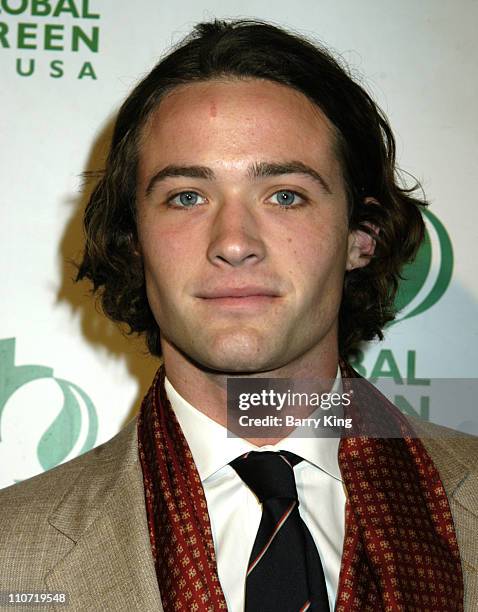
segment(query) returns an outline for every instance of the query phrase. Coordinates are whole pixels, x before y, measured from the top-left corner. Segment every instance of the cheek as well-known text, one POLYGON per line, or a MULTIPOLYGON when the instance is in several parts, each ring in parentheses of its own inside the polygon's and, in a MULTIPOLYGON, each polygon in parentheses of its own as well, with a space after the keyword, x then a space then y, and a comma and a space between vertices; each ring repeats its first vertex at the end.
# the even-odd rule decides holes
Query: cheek
POLYGON ((347 249, 347 235, 342 227, 331 227, 326 231, 319 227, 315 231, 309 226, 296 234, 293 240, 290 236, 286 241, 286 251, 284 255, 289 263, 288 267, 291 274, 301 278, 303 284, 313 288, 331 278, 343 278, 346 263, 347 249))
POLYGON ((191 271, 193 263, 198 258, 194 256, 194 242, 189 235, 185 240, 184 230, 177 228, 163 228, 159 229, 150 223, 146 228, 139 228, 139 240, 143 259, 148 291, 154 287, 155 292, 166 294, 181 288, 182 283, 191 271))

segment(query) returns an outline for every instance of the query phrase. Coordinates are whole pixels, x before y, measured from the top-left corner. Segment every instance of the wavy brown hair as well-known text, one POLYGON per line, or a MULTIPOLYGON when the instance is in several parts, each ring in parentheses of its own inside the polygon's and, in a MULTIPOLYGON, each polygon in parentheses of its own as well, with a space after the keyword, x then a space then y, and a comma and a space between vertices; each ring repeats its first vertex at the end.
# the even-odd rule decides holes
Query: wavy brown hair
POLYGON ((350 230, 361 228, 370 234, 370 223, 378 228, 375 253, 368 265, 345 273, 343 294, 339 315, 339 349, 342 356, 350 355, 360 342, 383 337, 383 326, 395 317, 394 302, 402 267, 414 258, 424 236, 424 225, 420 210, 427 202, 414 196, 416 187, 405 188, 395 164, 395 141, 387 119, 363 87, 353 80, 345 67, 324 48, 268 23, 246 20, 226 22, 216 21, 200 24, 139 83, 123 104, 118 114, 106 166, 88 204, 84 219, 86 245, 76 280, 87 278, 92 282, 94 292, 99 293, 104 312, 113 320, 127 324, 129 332, 145 333, 149 350, 154 355, 160 355, 160 330, 148 305, 142 262, 137 250, 136 207, 135 198, 138 155, 141 131, 147 120, 166 94, 179 85, 219 78, 253 78, 268 79, 291 87, 305 95, 321 109, 335 127, 337 148, 348 196, 350 230))

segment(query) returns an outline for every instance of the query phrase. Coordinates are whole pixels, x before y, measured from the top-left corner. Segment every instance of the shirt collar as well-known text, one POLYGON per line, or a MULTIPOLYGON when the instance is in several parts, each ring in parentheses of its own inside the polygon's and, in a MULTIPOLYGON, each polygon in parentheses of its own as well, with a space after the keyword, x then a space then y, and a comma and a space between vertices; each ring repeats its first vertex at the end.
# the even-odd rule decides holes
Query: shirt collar
MULTIPOLYGON (((227 437, 227 429, 207 416, 185 400, 172 385, 167 377, 165 377, 165 389, 172 408, 175 413, 192 454, 200 477, 203 482, 238 456, 252 450, 264 451, 268 450, 277 451, 282 449, 293 452, 338 480, 342 481, 338 460, 338 451, 340 438, 310 437, 295 437, 291 435, 283 439, 274 445, 267 445, 259 447, 241 438, 233 437, 227 437)), ((331 392, 339 391, 341 387, 341 379, 340 366, 331 392)))

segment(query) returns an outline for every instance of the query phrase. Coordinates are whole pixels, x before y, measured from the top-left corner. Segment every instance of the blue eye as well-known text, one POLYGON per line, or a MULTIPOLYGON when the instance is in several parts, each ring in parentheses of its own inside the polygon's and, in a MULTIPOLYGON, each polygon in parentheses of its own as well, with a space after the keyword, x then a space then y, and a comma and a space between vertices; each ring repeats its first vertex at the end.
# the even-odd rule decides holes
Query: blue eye
POLYGON ((192 191, 184 191, 177 194, 168 200, 168 203, 181 207, 185 208, 192 207, 196 205, 204 202, 204 198, 196 192, 192 191))
POLYGON ((303 198, 297 192, 290 190, 280 190, 272 195, 272 198, 276 198, 276 202, 283 207, 291 207, 298 204, 303 202, 303 198))

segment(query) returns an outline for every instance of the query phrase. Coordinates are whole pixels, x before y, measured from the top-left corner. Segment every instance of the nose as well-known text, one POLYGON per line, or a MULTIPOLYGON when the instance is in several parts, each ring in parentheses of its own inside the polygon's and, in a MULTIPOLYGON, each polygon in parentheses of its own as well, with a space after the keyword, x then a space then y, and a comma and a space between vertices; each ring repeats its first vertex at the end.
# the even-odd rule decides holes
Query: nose
POLYGON ((212 222, 209 245, 207 254, 209 261, 215 265, 226 267, 237 267, 247 265, 253 265, 264 259, 266 251, 261 235, 260 227, 256 216, 249 206, 242 201, 235 200, 223 203, 218 209, 212 222))

